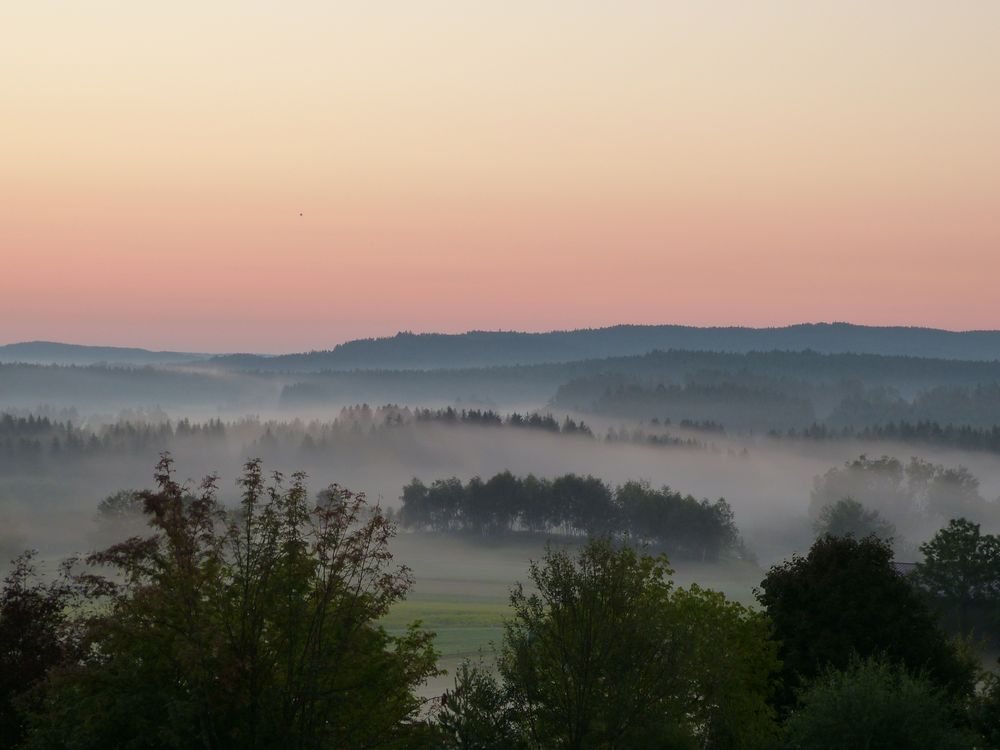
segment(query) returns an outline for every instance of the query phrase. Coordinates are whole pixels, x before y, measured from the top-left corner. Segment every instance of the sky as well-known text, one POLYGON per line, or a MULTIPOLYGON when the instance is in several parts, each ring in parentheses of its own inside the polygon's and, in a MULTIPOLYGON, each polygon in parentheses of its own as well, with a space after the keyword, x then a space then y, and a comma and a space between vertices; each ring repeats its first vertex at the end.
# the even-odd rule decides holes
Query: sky
POLYGON ((36 339, 188 350, 279 352, 326 348, 346 339, 409 331, 540 330, 632 323, 758 326, 827 320, 967 329, 1000 328, 1000 4, 994 0, 703 0, 475 0, 170 0, 35 0, 6 4, 0 26, 0 343, 36 339))

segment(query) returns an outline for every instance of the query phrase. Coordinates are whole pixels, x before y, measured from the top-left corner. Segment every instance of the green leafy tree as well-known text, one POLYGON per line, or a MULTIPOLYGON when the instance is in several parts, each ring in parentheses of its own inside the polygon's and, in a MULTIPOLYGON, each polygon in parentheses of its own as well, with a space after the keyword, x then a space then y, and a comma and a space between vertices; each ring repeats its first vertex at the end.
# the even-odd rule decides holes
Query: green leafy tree
POLYGON ((701 748, 770 748, 774 740, 774 714, 768 700, 774 691, 780 664, 777 658, 778 646, 772 638, 772 628, 767 618, 727 599, 722 593, 693 586, 687 589, 676 589, 672 597, 673 613, 670 624, 672 642, 679 645, 681 654, 678 672, 689 688, 683 693, 686 704, 685 713, 701 748))
POLYGON ((956 725, 957 714, 949 699, 931 680, 919 675, 912 675, 891 660, 872 658, 852 661, 842 670, 827 670, 809 683, 800 694, 800 706, 786 721, 787 743, 790 750, 855 750, 862 747, 871 750, 971 750, 977 745, 970 733, 956 725))
MULTIPOLYGON (((475 717, 485 713, 497 717, 516 745, 530 748, 611 749, 620 748, 737 748, 774 747, 776 727, 768 701, 773 687, 772 676, 779 666, 767 619, 711 591, 674 589, 666 559, 638 554, 630 547, 617 547, 607 540, 590 540, 577 556, 549 548, 542 563, 531 564, 532 594, 518 584, 511 593, 513 617, 507 624, 498 659, 498 683, 481 693, 488 699, 465 711, 475 717)), ((475 687, 493 678, 480 676, 465 682, 475 687)), ((463 747, 453 729, 454 747, 463 747)))
POLYGON ((846 536, 861 538, 871 535, 890 541, 895 534, 895 527, 880 516, 879 511, 866 509, 863 505, 852 498, 848 497, 825 506, 819 512, 813 527, 818 536, 829 535, 841 537, 846 536))
POLYGON ((960 632, 967 632, 977 622, 984 632, 989 632, 995 627, 1000 606, 1000 537, 982 533, 979 524, 961 518, 952 520, 929 541, 919 548, 925 559, 916 566, 915 579, 953 615, 960 632))
POLYGON ((975 668, 943 632, 920 592, 892 567, 892 550, 886 541, 872 536, 862 538, 825 536, 815 541, 807 556, 797 556, 769 570, 756 595, 773 622, 783 664, 781 704, 786 708, 794 703, 794 690, 829 667, 845 668, 856 654, 862 658, 882 654, 904 665, 913 672, 926 671, 928 678, 953 695, 971 695, 975 668))
POLYGON ((80 592, 65 576, 46 582, 40 575, 35 564, 35 552, 26 552, 14 559, 0 591, 0 739, 0 747, 15 747, 24 735, 28 712, 38 704, 37 690, 52 668, 78 654, 79 636, 67 614, 67 609, 76 603, 80 592))
POLYGON ((174 481, 171 460, 165 456, 156 470, 157 490, 141 493, 153 535, 122 542, 88 558, 97 571, 81 576, 97 609, 88 622, 86 657, 54 674, 33 723, 28 748, 274 748, 307 749, 354 747, 391 748, 412 746, 424 731, 417 717, 422 704, 413 689, 437 671, 430 635, 413 627, 401 637, 392 637, 375 624, 412 584, 407 570, 392 566, 388 545, 394 530, 379 509, 368 506, 364 498, 334 484, 311 503, 303 475, 264 477, 259 460, 248 462, 239 483, 243 499, 235 513, 218 504, 214 477, 206 479, 194 493, 174 481))
POLYGON ((663 615, 669 607, 672 586, 666 558, 638 557, 630 548, 615 549, 608 541, 589 544, 575 561, 568 552, 549 550, 543 564, 532 563, 529 575, 538 593, 529 595, 519 583, 510 597, 515 616, 507 625, 498 667, 509 691, 523 732, 534 747, 625 747, 629 742, 682 736, 683 713, 677 674, 678 651, 663 647, 669 643, 663 615))

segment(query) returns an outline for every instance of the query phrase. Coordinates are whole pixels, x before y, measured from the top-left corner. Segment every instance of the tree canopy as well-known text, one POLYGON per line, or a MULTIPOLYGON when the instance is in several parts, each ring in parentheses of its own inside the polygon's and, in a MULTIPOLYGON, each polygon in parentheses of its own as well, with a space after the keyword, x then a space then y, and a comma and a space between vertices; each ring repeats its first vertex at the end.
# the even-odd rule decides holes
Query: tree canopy
POLYGON ((867 657, 882 654, 915 673, 925 671, 928 678, 951 694, 971 694, 975 670, 943 632, 921 593, 892 566, 892 550, 886 541, 873 536, 864 538, 824 536, 816 540, 805 557, 798 555, 769 569, 756 595, 774 624, 776 638, 780 641, 784 689, 781 699, 786 707, 794 702, 794 690, 829 667, 845 668, 854 656, 867 657))
POLYGON ((460 671, 455 691, 446 696, 442 721, 452 747, 499 747, 499 738, 524 748, 732 748, 773 747, 777 728, 768 702, 778 661, 766 618, 709 590, 674 588, 666 558, 638 554, 632 549, 599 539, 590 541, 577 555, 549 548, 543 561, 530 566, 531 593, 518 583, 511 595, 512 612, 498 656, 499 683, 480 669, 460 671), (484 730, 489 741, 472 744, 472 731, 482 740, 484 730))
POLYGON ((919 675, 913 675, 891 661, 875 657, 864 660, 854 659, 842 670, 826 670, 806 686, 800 696, 801 707, 791 714, 786 724, 788 750, 855 750, 862 747, 871 750, 972 750, 976 739, 955 720, 958 713, 949 698, 929 680, 919 675))
POLYGON ((956 627, 964 633, 974 628, 979 630, 979 635, 991 635, 1000 621, 1000 537, 982 533, 979 524, 961 518, 952 520, 929 541, 920 546, 924 559, 916 566, 915 579, 946 611, 956 627))
POLYGON ((426 727, 417 720, 422 703, 413 689, 438 670, 430 635, 413 627, 400 637, 391 637, 375 623, 412 585, 407 569, 392 566, 388 545, 394 529, 379 509, 367 505, 364 497, 333 484, 312 503, 303 475, 265 477, 259 461, 249 461, 239 482, 242 496, 238 510, 227 510, 217 500, 214 476, 192 490, 175 481, 170 457, 163 457, 156 471, 156 490, 140 492, 153 534, 126 540, 88 557, 93 570, 76 578, 87 590, 91 608, 79 659, 52 673, 30 726, 27 748, 221 748, 409 748, 426 727))
POLYGON ((462 531, 487 536, 511 532, 516 530, 586 535, 623 534, 635 541, 656 545, 679 557, 709 559, 742 553, 741 541, 729 503, 721 498, 714 502, 673 491, 668 487, 657 489, 644 482, 630 481, 614 489, 595 477, 569 474, 551 480, 534 476, 516 477, 507 470, 486 480, 476 477, 464 484, 457 478, 436 480, 429 487, 416 478, 402 490, 400 520, 406 526, 439 531, 462 531))

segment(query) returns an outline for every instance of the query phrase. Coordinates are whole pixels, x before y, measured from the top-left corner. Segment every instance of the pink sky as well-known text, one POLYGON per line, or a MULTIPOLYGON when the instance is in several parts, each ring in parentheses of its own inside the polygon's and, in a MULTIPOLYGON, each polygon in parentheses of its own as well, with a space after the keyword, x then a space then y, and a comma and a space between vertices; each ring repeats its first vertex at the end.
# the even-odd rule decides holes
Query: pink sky
POLYGON ((996 284, 1000 274, 1000 4, 989 0, 886 2, 599 2, 592 0, 293 2, 242 1, 151 3, 32 0, 6 12, 0 67, 0 342, 35 339, 197 350, 293 351, 402 330, 545 329, 632 323, 776 325, 820 320, 1000 329, 996 284))

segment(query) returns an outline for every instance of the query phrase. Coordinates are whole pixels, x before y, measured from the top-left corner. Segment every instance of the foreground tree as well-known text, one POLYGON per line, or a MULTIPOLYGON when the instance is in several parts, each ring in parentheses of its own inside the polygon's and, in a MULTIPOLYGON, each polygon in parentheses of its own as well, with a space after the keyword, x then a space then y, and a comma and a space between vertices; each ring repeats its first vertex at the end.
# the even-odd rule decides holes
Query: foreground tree
POLYGON ((498 682, 480 669, 460 673, 455 692, 446 697, 443 725, 454 747, 495 747, 499 737, 510 747, 540 748, 749 748, 774 746, 775 726, 768 700, 778 662, 766 619, 716 593, 699 589, 675 590, 665 558, 645 556, 603 540, 589 542, 577 557, 550 549, 541 564, 533 563, 529 572, 536 593, 529 594, 518 584, 510 597, 514 615, 506 627, 498 662, 498 682))
POLYGON ((925 671, 928 678, 954 696, 971 694, 976 669, 940 629, 922 594, 892 567, 892 550, 887 542, 872 536, 861 539, 827 536, 818 539, 805 557, 797 556, 770 569, 758 592, 758 598, 773 621, 776 637, 781 643, 783 690, 780 701, 786 709, 794 703, 795 689, 822 673, 828 667, 845 668, 854 656, 868 657, 883 653, 914 673, 925 671))
POLYGON ((391 637, 375 623, 411 586, 407 570, 392 567, 388 544, 394 530, 379 509, 367 506, 365 498, 333 485, 311 505, 303 474, 293 475, 287 486, 279 474, 265 480, 259 460, 248 463, 239 482, 243 497, 237 513, 226 512, 216 500, 215 480, 209 477, 194 494, 174 481, 170 457, 163 457, 156 472, 157 490, 141 493, 153 535, 120 543, 88 558, 91 564, 114 574, 81 576, 95 602, 105 603, 89 622, 85 657, 52 675, 43 705, 33 720, 28 748, 391 748, 412 746, 425 730, 416 718, 421 703, 412 690, 437 670, 430 635, 413 628, 401 638, 391 637))
POLYGON ((993 631, 1000 617, 1000 537, 981 533, 980 525, 962 518, 952 520, 929 541, 919 547, 925 558, 917 567, 915 578, 943 607, 961 633, 965 633, 977 625, 983 634, 993 631))
POLYGON ((22 740, 28 711, 37 704, 36 690, 52 668, 77 654, 79 638, 67 615, 67 609, 76 602, 78 592, 75 586, 64 577, 46 583, 39 574, 34 563, 35 552, 26 552, 12 561, 12 566, 0 590, 0 747, 14 747, 22 740))
POLYGON ((971 735, 956 724, 957 712, 948 699, 929 679, 913 675, 886 659, 853 660, 844 670, 828 670, 807 685, 800 695, 801 708, 792 713, 786 724, 788 747, 792 750, 854 750, 859 747, 874 750, 971 750, 977 744, 971 735))

